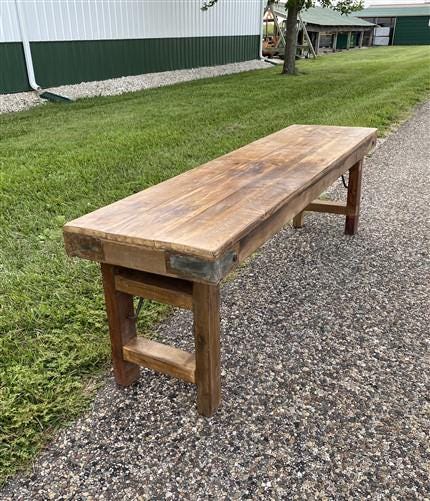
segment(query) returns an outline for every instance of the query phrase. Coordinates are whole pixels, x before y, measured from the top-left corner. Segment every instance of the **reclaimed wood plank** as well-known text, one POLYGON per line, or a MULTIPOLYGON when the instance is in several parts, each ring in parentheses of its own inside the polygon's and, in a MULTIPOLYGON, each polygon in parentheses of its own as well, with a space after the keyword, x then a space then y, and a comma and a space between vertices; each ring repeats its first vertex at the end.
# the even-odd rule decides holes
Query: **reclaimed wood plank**
POLYGON ((301 190, 297 190, 287 203, 282 206, 279 210, 268 218, 256 225, 254 229, 248 233, 239 241, 238 256, 237 261, 241 262, 254 252, 265 242, 274 235, 289 221, 296 215, 303 210, 318 196, 339 177, 339 175, 357 162, 357 158, 362 158, 367 147, 363 146, 355 151, 352 155, 332 169, 327 173, 312 184, 308 186, 304 186, 301 190))
POLYGON ((299 213, 294 216, 293 221, 293 227, 296 228, 302 228, 304 224, 304 211, 300 211, 299 213))
POLYGON ((116 290, 135 296, 137 296, 182 308, 191 310, 193 306, 193 295, 192 297, 193 286, 192 282, 187 281, 128 269, 120 269, 115 277, 115 284, 116 290))
POLYGON ((197 404, 199 413, 205 416, 209 417, 213 415, 221 402, 220 375, 220 306, 219 285, 196 284, 194 286, 194 306, 193 310, 194 316, 194 327, 197 393, 197 404))
POLYGON ((348 213, 345 222, 345 234, 352 235, 356 234, 358 230, 359 215, 360 211, 361 193, 362 163, 362 159, 349 169, 348 188, 347 201, 348 213))
POLYGON ((117 383, 123 386, 127 386, 135 381, 139 376, 139 366, 123 359, 123 345, 133 340, 136 336, 136 327, 134 317, 133 297, 131 295, 121 292, 115 290, 115 267, 107 264, 101 264, 101 270, 104 289, 106 308, 108 318, 114 374, 117 383))
POLYGON ((136 337, 123 346, 123 355, 124 359, 135 364, 178 378, 191 383, 195 383, 195 368, 196 370, 195 358, 193 354, 171 346, 141 337, 136 337))
POLYGON ((349 209, 344 202, 329 200, 315 200, 305 208, 305 211, 309 211, 316 212, 337 214, 342 215, 346 215, 349 209))
MULTIPOLYGON (((74 249, 74 255, 79 255, 72 241, 76 235, 90 237, 83 247, 81 258, 93 249, 100 254, 100 247, 91 244, 91 237, 118 244, 196 256, 207 260, 215 259, 256 227, 260 223, 269 218, 299 193, 315 184, 347 161, 356 162, 362 158, 357 155, 358 150, 362 157, 375 142, 376 136, 375 129, 366 128, 294 125, 268 136, 197 168, 68 223, 64 228, 69 240, 69 248, 74 249)), ((107 261, 105 248, 103 256, 107 261)), ((157 266, 162 266, 162 259, 157 266)))
POLYGON ((101 239, 101 245, 104 262, 110 263, 144 271, 148 271, 159 274, 165 274, 166 270, 166 262, 165 253, 161 250, 150 248, 145 248, 141 246, 130 245, 104 239, 101 239))

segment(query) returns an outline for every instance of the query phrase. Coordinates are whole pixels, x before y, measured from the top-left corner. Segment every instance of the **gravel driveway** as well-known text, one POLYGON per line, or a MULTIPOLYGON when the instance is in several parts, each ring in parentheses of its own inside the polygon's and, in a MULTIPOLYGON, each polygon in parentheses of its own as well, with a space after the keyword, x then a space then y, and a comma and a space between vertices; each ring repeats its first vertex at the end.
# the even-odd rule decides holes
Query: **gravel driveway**
MULTIPOLYGON (((254 260, 223 288, 222 328, 223 406, 212 419, 200 418, 195 411, 195 387, 144 370, 138 383, 127 390, 116 389, 111 374, 89 413, 61 434, 37 460, 31 474, 15 478, 0 495, 1 499, 233 499, 430 499, 430 470, 429 279, 429 127, 430 103, 421 106, 412 118, 382 144, 365 165, 361 227, 358 237, 343 236, 343 218, 331 215, 307 215, 303 230, 284 229, 261 250, 254 260)), ((187 313, 178 312, 158 328, 162 339, 192 349, 191 319, 187 313)), ((345 195, 340 182, 332 192, 337 196, 345 195)))

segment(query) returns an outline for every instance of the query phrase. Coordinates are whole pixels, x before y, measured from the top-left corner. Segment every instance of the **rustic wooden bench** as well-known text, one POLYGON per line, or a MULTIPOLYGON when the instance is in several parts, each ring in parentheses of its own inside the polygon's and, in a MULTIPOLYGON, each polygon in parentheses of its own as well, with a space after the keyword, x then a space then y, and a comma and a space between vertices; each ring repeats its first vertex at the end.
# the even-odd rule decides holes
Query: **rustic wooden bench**
POLYGON ((302 225, 304 211, 327 212, 346 216, 345 234, 356 234, 359 215, 362 166, 363 158, 376 141, 376 129, 366 128, 293 125, 185 173, 72 221, 63 227, 67 254, 100 262, 110 331, 115 379, 121 385, 129 385, 139 377, 139 365, 197 384, 198 412, 210 417, 220 404, 220 316, 219 285, 221 280, 293 218, 295 228, 302 225), (133 302, 134 295, 194 311, 195 354, 136 336, 136 314, 133 302), (349 175, 346 203, 315 199, 338 178, 348 171, 349 175))

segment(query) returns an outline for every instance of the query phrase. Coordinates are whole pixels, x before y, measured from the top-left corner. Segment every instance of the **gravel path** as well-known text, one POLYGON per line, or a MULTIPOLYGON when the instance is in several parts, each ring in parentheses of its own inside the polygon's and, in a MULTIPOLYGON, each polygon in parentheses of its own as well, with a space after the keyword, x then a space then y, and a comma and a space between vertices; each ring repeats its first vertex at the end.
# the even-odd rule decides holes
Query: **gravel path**
MULTIPOLYGON (((223 65, 145 74, 91 82, 85 82, 74 85, 68 85, 45 89, 60 95, 68 97, 74 100, 79 98, 101 96, 116 95, 151 88, 170 85, 181 82, 242 72, 270 67, 270 64, 260 60, 253 60, 244 62, 223 65)), ((16 93, 0 95, 0 113, 21 111, 48 102, 33 92, 16 93)))
MULTIPOLYGON (((144 370, 138 383, 124 391, 116 388, 110 375, 89 413, 60 434, 35 463, 32 474, 15 478, 3 492, 1 499, 122 499, 340 499, 430 499, 430 469, 429 281, 429 197, 428 174, 430 152, 428 147, 430 103, 425 104, 375 151, 365 170, 361 231, 357 237, 343 236, 343 219, 332 215, 308 215, 303 230, 283 229, 223 290, 222 325, 223 406, 211 420, 196 415, 194 386, 144 370)), ((179 311, 158 328, 161 338, 191 350, 191 317, 179 311)), ((340 196, 345 193, 339 182, 332 194, 340 196)))

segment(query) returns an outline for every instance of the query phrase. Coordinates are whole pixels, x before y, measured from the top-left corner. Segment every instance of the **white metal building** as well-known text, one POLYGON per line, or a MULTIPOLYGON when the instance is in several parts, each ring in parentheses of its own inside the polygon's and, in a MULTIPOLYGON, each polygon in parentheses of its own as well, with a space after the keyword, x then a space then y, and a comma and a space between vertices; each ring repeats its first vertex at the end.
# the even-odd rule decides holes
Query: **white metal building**
POLYGON ((0 93, 22 91, 30 88, 25 55, 25 49, 29 50, 33 65, 35 79, 40 86, 45 87, 152 72, 219 64, 256 59, 259 53, 263 0, 223 0, 207 11, 201 11, 201 0, 0 0, 0 93))

